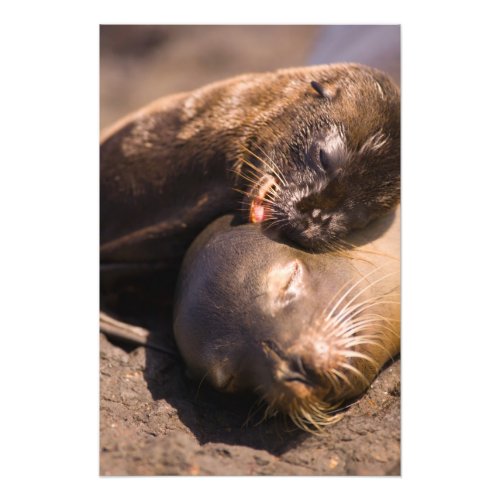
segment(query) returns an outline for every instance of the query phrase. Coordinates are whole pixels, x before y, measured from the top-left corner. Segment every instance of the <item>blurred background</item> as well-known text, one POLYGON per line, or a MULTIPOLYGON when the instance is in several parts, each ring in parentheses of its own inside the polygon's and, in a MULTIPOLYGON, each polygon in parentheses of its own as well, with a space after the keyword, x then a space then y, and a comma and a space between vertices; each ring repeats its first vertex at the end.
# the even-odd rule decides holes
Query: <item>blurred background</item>
POLYGON ((242 73, 267 71, 287 67, 339 62, 358 62, 371 65, 388 72, 399 84, 400 78, 400 27, 383 25, 349 25, 337 26, 315 25, 242 25, 100 25, 100 127, 105 128, 123 115, 167 94, 194 89, 206 84, 242 73))

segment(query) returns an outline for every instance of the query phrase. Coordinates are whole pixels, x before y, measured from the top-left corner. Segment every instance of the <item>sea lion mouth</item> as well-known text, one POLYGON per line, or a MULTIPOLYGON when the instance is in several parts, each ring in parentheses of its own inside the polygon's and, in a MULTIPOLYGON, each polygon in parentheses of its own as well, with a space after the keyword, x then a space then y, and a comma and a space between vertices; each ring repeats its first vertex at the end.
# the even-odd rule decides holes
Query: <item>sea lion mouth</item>
POLYGON ((249 219, 251 223, 259 223, 265 221, 269 216, 269 197, 271 194, 274 186, 276 186, 276 179, 272 176, 266 173, 256 185, 252 191, 251 196, 252 201, 250 207, 249 219))
POLYGON ((340 416, 330 414, 341 405, 342 401, 335 403, 330 402, 329 397, 332 389, 331 385, 318 373, 299 355, 295 355, 285 351, 274 340, 266 339, 260 344, 272 365, 273 379, 264 392, 264 398, 268 404, 266 414, 271 415, 278 411, 287 414, 297 426, 309 432, 320 431, 324 425, 339 420, 340 416))

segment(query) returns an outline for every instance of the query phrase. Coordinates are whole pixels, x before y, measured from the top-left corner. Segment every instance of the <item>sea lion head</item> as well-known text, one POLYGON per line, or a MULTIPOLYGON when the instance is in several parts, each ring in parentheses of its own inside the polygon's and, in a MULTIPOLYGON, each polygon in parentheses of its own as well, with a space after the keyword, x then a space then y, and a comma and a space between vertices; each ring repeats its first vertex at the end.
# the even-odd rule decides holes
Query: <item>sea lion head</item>
POLYGON ((344 64, 313 68, 308 72, 287 75, 287 80, 280 80, 278 75, 272 86, 272 91, 281 103, 281 111, 253 129, 245 149, 242 174, 247 183, 244 207, 251 222, 263 222, 270 226, 276 226, 288 237, 305 248, 332 249, 340 238, 354 229, 365 227, 369 222, 395 207, 400 200, 400 101, 399 90, 395 83, 382 72, 362 65, 344 64), (284 87, 280 96, 280 84, 284 87))
POLYGON ((229 227, 227 218, 221 218, 200 235, 186 255, 179 278, 174 315, 174 331, 177 344, 192 376, 207 381, 220 391, 233 392, 249 390, 256 392, 267 405, 266 416, 279 412, 288 415, 300 428, 317 430, 339 418, 334 412, 345 401, 361 394, 369 385, 385 361, 397 351, 399 337, 391 321, 385 319, 395 316, 388 299, 390 287, 385 273, 369 272, 365 275, 357 274, 347 260, 324 253, 314 255, 263 236, 258 225, 229 227))

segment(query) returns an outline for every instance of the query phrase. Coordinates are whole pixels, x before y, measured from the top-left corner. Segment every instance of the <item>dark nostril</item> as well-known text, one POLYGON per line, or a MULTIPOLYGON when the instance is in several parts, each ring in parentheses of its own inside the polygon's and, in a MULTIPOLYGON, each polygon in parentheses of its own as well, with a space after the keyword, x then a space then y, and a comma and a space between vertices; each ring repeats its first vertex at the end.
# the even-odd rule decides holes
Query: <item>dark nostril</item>
POLYGON ((312 386, 314 385, 313 380, 309 377, 305 368, 301 357, 297 355, 295 356, 290 356, 288 359, 288 363, 289 371, 283 379, 291 383, 293 381, 300 382, 306 385, 312 386))
POLYGON ((318 372, 317 367, 315 367, 302 358, 301 360, 302 365, 306 378, 314 385, 320 385, 323 383, 323 379, 320 373, 318 372))
POLYGON ((291 372, 289 374, 284 377, 283 378, 284 381, 289 382, 299 382, 305 385, 307 385, 313 387, 314 385, 309 379, 299 373, 291 372))
POLYGON ((290 366, 292 370, 301 374, 305 376, 306 372, 303 365, 302 360, 300 356, 294 356, 290 358, 290 366))
POLYGON ((290 375, 287 380, 294 379, 311 386, 320 385, 321 383, 321 377, 313 367, 299 355, 297 355, 289 358, 290 375))

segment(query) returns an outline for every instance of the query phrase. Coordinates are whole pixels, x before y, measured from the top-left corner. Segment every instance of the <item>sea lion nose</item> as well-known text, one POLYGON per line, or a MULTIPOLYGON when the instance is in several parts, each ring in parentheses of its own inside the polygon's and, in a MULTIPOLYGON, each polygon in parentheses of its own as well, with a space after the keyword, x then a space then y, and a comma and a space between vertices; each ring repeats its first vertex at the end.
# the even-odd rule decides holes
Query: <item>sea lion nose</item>
POLYGON ((295 203, 295 207, 299 213, 304 215, 306 214, 310 214, 321 206, 321 199, 318 193, 313 193, 308 196, 302 198, 295 203))
POLYGON ((297 376, 297 380, 302 382, 307 385, 314 386, 321 384, 321 378, 319 372, 316 368, 310 361, 311 361, 310 357, 306 357, 299 355, 294 355, 289 357, 289 363, 290 371, 291 375, 295 374, 299 376, 297 376))
POLYGON ((261 344, 265 352, 275 365, 276 369, 277 377, 286 383, 299 382, 307 386, 312 387, 321 384, 321 379, 316 369, 311 365, 309 360, 302 356, 293 354, 288 354, 276 341, 269 339, 265 339, 261 344))
POLYGON ((288 370, 283 375, 282 379, 287 382, 300 382, 305 385, 310 386, 314 386, 314 377, 309 376, 314 372, 305 369, 304 364, 300 356, 292 356, 287 359, 288 363, 287 366, 288 370))
POLYGON ((334 179, 321 186, 322 187, 313 188, 313 192, 297 201, 295 205, 296 209, 300 214, 315 218, 326 213, 331 213, 340 207, 345 200, 345 196, 343 190, 343 185, 338 180, 334 179))

